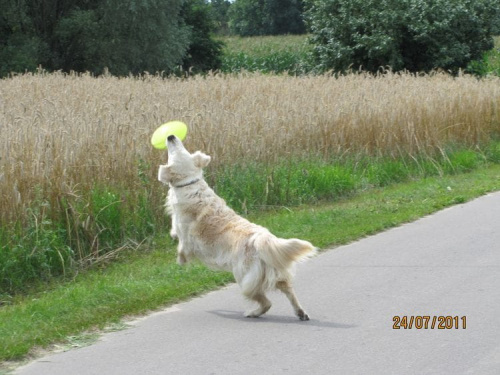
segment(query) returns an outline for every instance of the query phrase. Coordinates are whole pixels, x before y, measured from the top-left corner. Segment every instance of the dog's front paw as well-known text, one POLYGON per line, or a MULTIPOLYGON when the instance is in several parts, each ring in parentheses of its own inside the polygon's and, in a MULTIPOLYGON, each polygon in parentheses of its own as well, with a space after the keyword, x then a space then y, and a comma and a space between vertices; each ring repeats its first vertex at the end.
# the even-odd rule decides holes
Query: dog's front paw
POLYGON ((178 238, 178 236, 175 230, 173 228, 170 232, 170 235, 172 239, 177 240, 178 238))

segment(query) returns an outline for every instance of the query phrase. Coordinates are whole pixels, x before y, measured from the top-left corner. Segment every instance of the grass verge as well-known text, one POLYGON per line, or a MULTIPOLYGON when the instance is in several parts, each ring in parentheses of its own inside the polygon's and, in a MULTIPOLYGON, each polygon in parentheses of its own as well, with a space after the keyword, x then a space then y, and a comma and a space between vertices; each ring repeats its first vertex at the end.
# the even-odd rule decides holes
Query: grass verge
MULTIPOLYGON (((49 290, 35 295, 14 297, 10 305, 0 308, 0 361, 17 360, 24 358, 36 348, 46 348, 56 343, 69 344, 77 334, 101 330, 127 316, 142 314, 219 287, 234 280, 230 274, 210 271, 203 266, 196 264, 181 268, 175 264, 175 243, 163 236, 157 238, 152 245, 155 250, 129 254, 120 261, 111 265, 104 270, 94 269, 79 275, 70 282, 56 284, 49 290)), ((500 165, 494 165, 475 170, 469 173, 443 177, 432 177, 382 188, 371 189, 333 203, 301 207, 293 211, 285 208, 265 213, 251 215, 250 219, 270 228, 278 236, 304 238, 323 248, 346 243, 377 232, 421 217, 453 204, 462 203, 491 191, 500 190, 500 165)))

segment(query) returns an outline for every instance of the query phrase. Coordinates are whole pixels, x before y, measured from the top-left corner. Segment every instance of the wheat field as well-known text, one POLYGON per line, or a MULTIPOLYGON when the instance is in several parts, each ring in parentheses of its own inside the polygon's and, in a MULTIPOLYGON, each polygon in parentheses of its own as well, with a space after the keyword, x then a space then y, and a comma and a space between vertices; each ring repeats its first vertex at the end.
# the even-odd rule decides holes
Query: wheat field
POLYGON ((292 77, 252 74, 199 76, 187 79, 165 79, 154 75, 135 78, 93 77, 89 75, 41 74, 28 74, 0 80, 0 187, 1 223, 12 222, 23 217, 34 200, 41 200, 49 206, 57 206, 61 196, 76 197, 96 186, 116 186, 132 193, 137 190, 151 189, 151 204, 160 204, 161 185, 154 183, 158 164, 165 162, 165 153, 151 148, 148 138, 160 123, 175 119, 185 121, 190 128, 186 143, 190 150, 200 149, 213 156, 212 170, 216 171, 218 166, 255 161, 271 164, 283 158, 319 156, 325 159, 346 154, 381 155, 413 155, 439 152, 452 142, 474 148, 500 132, 500 80, 495 78, 479 80, 470 76, 453 77, 438 73, 428 75, 394 74, 389 72, 377 76, 354 74, 339 77, 325 76, 292 77))
POLYGON ((479 149, 500 135, 500 78, 479 79, 468 76, 453 77, 440 73, 419 76, 387 72, 379 75, 354 74, 338 77, 324 75, 299 77, 252 74, 195 76, 190 78, 165 78, 149 75, 125 78, 40 72, 0 80, 0 274, 0 289, 16 291, 33 280, 49 279, 54 275, 64 275, 128 246, 132 246, 168 226, 163 207, 166 190, 156 179, 158 165, 166 162, 166 152, 151 148, 150 136, 161 123, 176 119, 188 123, 189 131, 185 144, 190 151, 201 149, 213 158, 207 172, 211 183, 221 186, 221 191, 244 211, 249 195, 260 197, 261 204, 280 204, 280 196, 292 194, 293 189, 273 180, 278 175, 289 181, 293 167, 300 192, 318 180, 329 196, 339 189, 349 191, 354 186, 347 169, 321 169, 338 160, 377 157, 400 159, 433 158, 446 153, 450 146, 479 149), (308 177, 301 161, 322 161, 308 177), (330 185, 332 176, 340 179, 336 187, 330 185))

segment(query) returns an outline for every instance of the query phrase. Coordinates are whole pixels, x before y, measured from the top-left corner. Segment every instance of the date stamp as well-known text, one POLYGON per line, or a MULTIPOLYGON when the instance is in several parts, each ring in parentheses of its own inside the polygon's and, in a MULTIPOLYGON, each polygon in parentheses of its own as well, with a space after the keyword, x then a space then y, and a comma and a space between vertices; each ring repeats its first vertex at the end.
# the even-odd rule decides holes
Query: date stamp
POLYGON ((426 315, 424 316, 393 316, 393 329, 438 329, 442 330, 447 329, 447 330, 454 329, 467 329, 467 316, 439 316, 435 315, 435 316, 426 315))

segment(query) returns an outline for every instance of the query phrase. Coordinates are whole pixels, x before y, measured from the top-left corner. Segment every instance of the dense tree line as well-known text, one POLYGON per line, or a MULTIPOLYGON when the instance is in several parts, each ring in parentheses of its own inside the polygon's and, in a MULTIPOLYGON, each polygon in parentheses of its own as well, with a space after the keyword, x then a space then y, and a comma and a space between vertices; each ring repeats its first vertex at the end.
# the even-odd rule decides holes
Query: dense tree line
POLYGON ((171 72, 180 66, 197 70, 217 69, 220 65, 221 43, 213 40, 211 36, 214 26, 207 3, 203 0, 0 0, 0 75, 34 69, 39 65, 49 70, 78 71, 88 71, 99 74, 108 69, 110 73, 118 75, 136 74, 144 72, 171 72))
POLYGON ((242 35, 263 35, 287 33, 303 33, 305 29, 302 19, 302 0, 237 0, 233 3, 226 0, 107 0, 0 0, 0 76, 15 72, 34 71, 39 65, 48 70, 87 71, 98 74, 106 70, 115 75, 139 74, 146 71, 171 73, 181 67, 194 72, 218 69, 221 64, 222 48, 223 44, 212 37, 214 31, 225 33, 233 32, 242 35))
POLYGON ((455 72, 477 59, 493 45, 492 35, 500 34, 500 2, 494 0, 210 0, 0 0, 0 77, 12 72, 33 71, 40 65, 47 70, 84 71, 100 74, 106 69, 112 74, 119 75, 162 72, 169 74, 181 68, 195 72, 220 69, 223 44, 212 37, 214 33, 247 36, 310 33, 314 51, 306 65, 318 72, 333 70, 337 72, 360 68, 373 72, 383 67, 395 70, 424 71, 440 68, 455 72))

